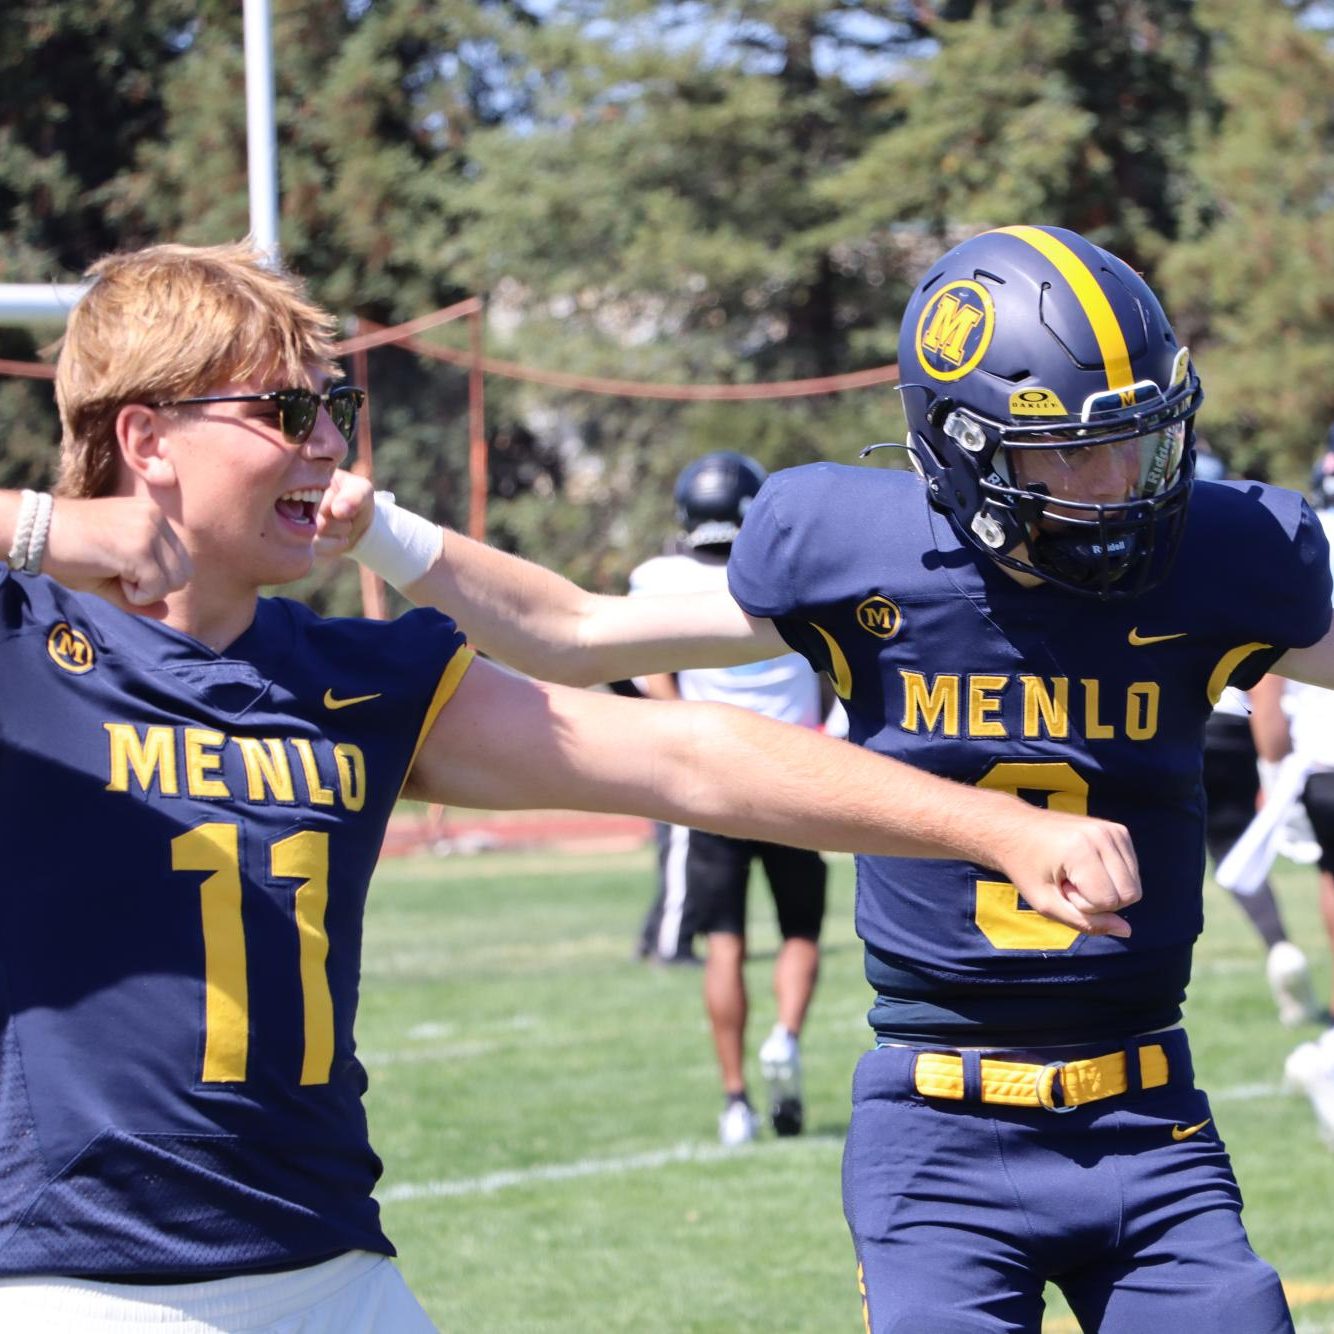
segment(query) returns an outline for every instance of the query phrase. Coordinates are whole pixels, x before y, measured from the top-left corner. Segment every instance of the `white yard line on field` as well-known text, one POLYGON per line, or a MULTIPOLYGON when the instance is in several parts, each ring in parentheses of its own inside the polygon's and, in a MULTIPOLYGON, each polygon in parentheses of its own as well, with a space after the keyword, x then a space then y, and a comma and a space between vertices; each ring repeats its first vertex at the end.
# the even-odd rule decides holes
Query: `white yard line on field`
MULTIPOLYGON (((737 1149, 715 1144, 683 1143, 671 1147, 620 1157, 582 1159, 571 1162, 536 1165, 529 1168, 494 1172, 478 1177, 396 1185, 377 1193, 377 1198, 385 1204, 412 1200, 490 1194, 513 1187, 539 1183, 559 1182, 601 1175, 619 1175, 657 1169, 683 1163, 706 1163, 764 1150, 763 1143, 737 1149)), ((813 1147, 832 1149, 841 1153, 842 1139, 813 1136, 784 1144, 784 1152, 813 1147)))
POLYGON ((1206 1089, 1210 1102, 1234 1102, 1249 1101, 1287 1095, 1280 1084, 1264 1083, 1251 1083, 1230 1086, 1217 1089, 1206 1089))
MULTIPOLYGON (((713 1163, 741 1153, 765 1151, 764 1141, 740 1150, 719 1145, 687 1142, 634 1155, 603 1158, 587 1158, 565 1163, 540 1164, 528 1168, 499 1171, 476 1177, 394 1185, 380 1192, 378 1197, 383 1204, 421 1199, 482 1195, 529 1184, 561 1182, 594 1176, 619 1175, 657 1169, 683 1163, 713 1163)), ((1276 1084, 1258 1083, 1220 1088, 1209 1093, 1211 1101, 1220 1103, 1246 1101, 1281 1096, 1283 1090, 1276 1084)), ((842 1151, 842 1139, 812 1136, 788 1142, 783 1147, 785 1152, 813 1149, 842 1151)), ((402 1059, 405 1053, 387 1059, 402 1059)))

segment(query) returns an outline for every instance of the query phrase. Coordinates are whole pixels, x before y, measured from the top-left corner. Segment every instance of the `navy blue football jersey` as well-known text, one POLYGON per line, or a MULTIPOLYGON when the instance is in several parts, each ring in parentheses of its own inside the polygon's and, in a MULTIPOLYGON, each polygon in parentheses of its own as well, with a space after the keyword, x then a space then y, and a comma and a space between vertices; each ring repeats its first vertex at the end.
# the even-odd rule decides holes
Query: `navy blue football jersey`
POLYGON ((1205 721, 1225 684, 1252 685, 1286 648, 1314 643, 1330 623, 1330 571, 1322 528, 1298 494, 1253 483, 1196 485, 1179 556, 1168 580, 1138 599, 1104 603, 1044 586, 1025 588, 961 538, 948 519, 929 507, 923 483, 909 472, 817 464, 772 475, 749 511, 728 565, 731 592, 747 613, 772 619, 786 640, 832 679, 849 715, 851 741, 958 781, 1014 792, 1037 804, 1122 822, 1132 834, 1142 876, 1143 900, 1128 911, 1131 938, 1089 937, 1034 914, 995 869, 956 861, 862 857, 857 862, 856 918, 876 999, 870 1021, 889 1040, 984 1043, 1082 1041, 1163 1026, 1179 1018, 1193 943, 1202 926, 1203 831, 1202 738, 1205 721))
POLYGON ((369 1145, 361 1099, 367 1082, 354 1045, 364 901, 387 821, 420 743, 472 659, 455 623, 435 612, 415 611, 394 622, 324 619, 286 599, 261 599, 253 625, 223 654, 154 621, 0 566, 0 819, 6 832, 0 966, 0 1275, 202 1276, 300 1264, 356 1247, 391 1254, 371 1192, 382 1167, 369 1145))

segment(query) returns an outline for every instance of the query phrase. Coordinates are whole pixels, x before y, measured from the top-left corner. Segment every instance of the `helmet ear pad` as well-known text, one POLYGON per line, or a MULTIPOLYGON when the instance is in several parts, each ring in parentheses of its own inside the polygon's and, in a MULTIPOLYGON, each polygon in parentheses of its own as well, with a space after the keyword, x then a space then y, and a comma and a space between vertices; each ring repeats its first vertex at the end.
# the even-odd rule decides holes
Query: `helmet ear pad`
MULTIPOLYGON (((908 434, 907 449, 912 466, 926 481, 930 503, 947 514, 971 516, 969 537, 989 551, 1007 551, 1028 540, 1029 523, 1039 517, 1020 514, 1012 506, 996 504, 984 488, 982 479, 993 472, 993 463, 998 446, 989 440, 980 451, 963 450, 945 434, 944 425, 956 408, 954 400, 944 396, 935 398, 919 415, 926 429, 908 434)), ((903 397, 929 395, 923 386, 904 387, 903 397)))

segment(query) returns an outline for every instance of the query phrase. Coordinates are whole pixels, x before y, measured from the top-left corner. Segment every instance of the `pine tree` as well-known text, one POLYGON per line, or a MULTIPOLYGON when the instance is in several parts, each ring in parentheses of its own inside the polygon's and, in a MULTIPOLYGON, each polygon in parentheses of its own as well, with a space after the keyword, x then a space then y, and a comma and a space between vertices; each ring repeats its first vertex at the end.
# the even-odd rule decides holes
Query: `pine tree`
MULTIPOLYGON (((159 91, 164 74, 179 57, 193 7, 182 0, 142 0, 130 6, 108 4, 103 0, 21 0, 6 7, 0 45, 0 283, 73 282, 92 259, 109 249, 150 239, 134 218, 107 207, 106 194, 133 165, 139 144, 162 133, 166 115, 159 91)), ((49 382, 0 377, 0 486, 46 486, 51 480, 59 428, 49 382)), ((59 334, 59 326, 37 329, 0 326, 0 358, 32 362, 43 343, 59 334)))
POLYGON ((1220 103, 1217 113, 1196 125, 1195 184, 1182 240, 1165 259, 1163 271, 1168 302, 1201 367, 1207 398, 1199 426, 1239 472, 1268 472, 1275 479, 1302 489, 1334 415, 1334 113, 1334 59, 1327 35, 1302 22, 1291 8, 1258 0, 1204 0, 1199 9, 1213 32, 1213 83, 1220 103))
MULTIPOLYGON (((531 123, 478 136, 471 148, 477 171, 465 194, 472 221, 451 252, 474 289, 490 291, 514 316, 505 355, 580 374, 672 383, 762 382, 822 376, 890 361, 898 306, 908 289, 897 250, 839 230, 840 208, 820 191, 820 182, 855 159, 884 118, 875 76, 911 50, 917 32, 907 23, 872 17, 870 7, 798 1, 677 5, 611 0, 605 4, 560 7, 562 18, 533 33, 527 59, 540 75, 531 123)), ((574 526, 532 497, 495 507, 499 536, 586 579, 615 581, 671 528, 671 481, 684 462, 711 448, 741 448, 772 468, 823 457, 852 462, 861 446, 897 429, 898 407, 889 390, 758 404, 674 404, 524 390, 515 399, 579 447, 570 484, 578 487, 585 518, 574 526)))

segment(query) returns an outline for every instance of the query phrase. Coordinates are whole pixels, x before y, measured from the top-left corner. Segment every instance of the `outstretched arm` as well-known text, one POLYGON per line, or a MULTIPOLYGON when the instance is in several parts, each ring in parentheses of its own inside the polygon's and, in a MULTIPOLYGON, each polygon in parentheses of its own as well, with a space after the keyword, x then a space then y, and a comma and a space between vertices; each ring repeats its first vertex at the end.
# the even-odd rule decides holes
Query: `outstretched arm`
POLYGON ((1291 736, 1287 717, 1283 710, 1282 699, 1284 684, 1283 678, 1268 673, 1248 692, 1251 710, 1249 721, 1259 760, 1275 765, 1291 751, 1291 736))
POLYGON ((1276 662, 1271 670, 1275 675, 1327 688, 1334 688, 1334 624, 1326 634, 1314 644, 1304 648, 1290 649, 1276 662))
POLYGON ((404 792, 429 801, 488 808, 558 807, 634 814, 729 835, 818 849, 898 856, 961 858, 1001 870, 1036 911, 1083 932, 1128 935, 1129 927, 1117 912, 1140 897, 1137 863, 1128 833, 1121 825, 1036 808, 1013 796, 957 784, 803 728, 776 723, 732 706, 635 700, 534 682, 480 659, 472 664, 428 736, 404 792))
MULTIPOLYGON (((160 509, 148 499, 125 497, 78 499, 64 497, 53 500, 47 534, 36 569, 71 587, 94 591, 138 610, 151 610, 166 594, 182 587, 193 573, 190 557, 160 509)), ((0 556, 10 553, 15 544, 23 502, 21 492, 0 490, 0 556)))
POLYGON ((633 599, 592 594, 543 567, 436 526, 382 501, 373 531, 371 491, 364 479, 340 472, 320 511, 320 544, 323 554, 350 554, 381 573, 416 604, 433 606, 453 617, 478 649, 533 676, 576 686, 707 666, 726 666, 763 659, 788 650, 771 622, 748 617, 727 594, 645 596, 633 599), (374 552, 390 552, 390 569, 379 567, 374 552), (398 558, 406 545, 416 559, 403 563, 398 558))

